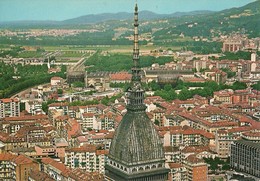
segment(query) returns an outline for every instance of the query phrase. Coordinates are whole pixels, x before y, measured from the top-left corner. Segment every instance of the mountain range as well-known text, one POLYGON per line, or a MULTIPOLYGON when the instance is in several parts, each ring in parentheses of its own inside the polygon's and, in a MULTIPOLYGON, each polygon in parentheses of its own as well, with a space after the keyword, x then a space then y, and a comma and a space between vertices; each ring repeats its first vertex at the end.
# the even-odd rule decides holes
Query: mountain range
MULTIPOLYGON (((216 12, 210 11, 177 12, 170 14, 158 14, 148 11, 141 11, 139 16, 141 21, 151 21, 161 19, 167 19, 169 23, 163 24, 149 24, 147 27, 143 26, 143 29, 149 29, 153 28, 162 29, 154 34, 155 38, 160 39, 162 42, 164 36, 166 41, 176 35, 183 33, 187 36, 191 37, 196 36, 203 36, 209 37, 214 36, 211 32, 226 34, 239 31, 247 34, 252 37, 260 37, 260 0, 258 0, 241 7, 228 9, 216 12), (187 24, 193 24, 192 30, 187 24)), ((0 23, 2 28, 21 28, 19 27, 28 28, 37 27, 56 28, 84 28, 88 26, 80 26, 82 25, 90 25, 110 21, 111 29, 118 25, 118 27, 123 24, 118 22, 124 20, 130 20, 134 17, 132 13, 119 12, 121 13, 109 13, 88 15, 62 21, 21 21, 0 23)))
MULTIPOLYGON (((110 20, 125 20, 132 19, 133 17, 133 13, 120 12, 118 13, 106 13, 94 15, 89 15, 83 16, 76 18, 63 21, 62 22, 62 23, 69 24, 81 24, 98 23, 110 20)), ((182 12, 178 12, 170 14, 159 14, 149 11, 141 11, 139 14, 140 19, 145 20, 150 20, 168 18, 179 17, 184 16, 188 16, 202 14, 209 14, 214 12, 212 11, 202 11, 182 12)))
MULTIPOLYGON (((133 13, 120 12, 118 13, 111 13, 93 14, 82 16, 75 18, 62 21, 16 21, 4 22, 0 22, 0 24, 5 25, 25 25, 23 24, 32 25, 40 24, 45 25, 60 25, 87 24, 92 24, 99 23, 112 20, 129 20, 133 18, 133 13)), ((157 19, 172 18, 176 17, 189 16, 203 14, 210 14, 214 12, 212 11, 208 11, 204 10, 206 11, 201 11, 181 12, 177 12, 170 14, 159 14, 149 11, 141 11, 139 14, 140 19, 145 20, 152 20, 157 19)))

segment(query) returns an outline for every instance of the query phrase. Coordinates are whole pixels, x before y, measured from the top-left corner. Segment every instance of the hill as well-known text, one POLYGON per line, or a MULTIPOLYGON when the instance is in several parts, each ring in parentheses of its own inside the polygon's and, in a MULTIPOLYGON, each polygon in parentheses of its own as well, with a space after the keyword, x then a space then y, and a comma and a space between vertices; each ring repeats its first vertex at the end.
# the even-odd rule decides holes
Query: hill
MULTIPOLYGON (((131 13, 121 12, 119 13, 106 13, 94 15, 94 14, 83 16, 76 18, 71 19, 63 21, 61 22, 64 24, 90 24, 103 22, 113 20, 129 20, 133 18, 133 14, 131 13)), ((140 19, 143 20, 151 20, 168 18, 177 17, 194 15, 203 14, 207 14, 214 13, 211 11, 202 11, 182 12, 178 12, 170 14, 159 14, 149 11, 141 11, 139 14, 140 19)))
POLYGON ((259 21, 260 17, 260 0, 256 1, 242 7, 229 9, 214 13, 205 15, 199 15, 186 17, 174 18, 169 19, 169 24, 172 25, 158 31, 154 34, 155 38, 155 41, 167 42, 171 38, 184 34, 185 36, 194 37, 194 36, 198 37, 202 36, 203 37, 210 38, 215 37, 221 35, 219 34, 225 35, 229 34, 233 32, 238 32, 247 34, 251 37, 260 37, 260 25, 259 21))
MULTIPOLYGON (((83 25, 100 23, 113 20, 114 21, 131 20, 133 17, 133 13, 120 12, 118 13, 109 13, 97 14, 93 14, 82 16, 75 18, 62 21, 18 21, 4 22, 0 22, 0 24, 4 27, 21 27, 19 26, 25 27, 36 26, 53 27, 57 26, 58 27, 63 27, 65 26, 70 27, 70 25, 83 25)), ((143 20, 152 20, 169 18, 187 16, 203 14, 210 14, 214 12, 212 11, 200 11, 182 12, 178 12, 170 14, 159 14, 149 11, 141 11, 139 14, 140 19, 143 20)))

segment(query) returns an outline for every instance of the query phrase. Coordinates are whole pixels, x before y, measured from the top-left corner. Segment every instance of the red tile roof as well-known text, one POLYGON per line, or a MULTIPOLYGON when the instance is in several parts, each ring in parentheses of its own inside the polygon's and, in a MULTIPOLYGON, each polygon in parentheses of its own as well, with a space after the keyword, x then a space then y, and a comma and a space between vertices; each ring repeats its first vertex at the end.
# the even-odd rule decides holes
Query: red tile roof
POLYGON ((25 115, 27 116, 15 117, 9 117, 3 118, 3 121, 18 121, 33 120, 48 119, 48 116, 46 115, 35 115, 31 116, 25 115))
POLYGON ((67 176, 68 176, 68 175, 70 171, 68 167, 67 167, 62 163, 60 163, 52 159, 53 158, 45 157, 47 158, 42 158, 41 161, 43 164, 52 166, 53 167, 57 169, 62 172, 62 175, 67 176))
POLYGON ((29 177, 35 180, 40 181, 55 181, 55 179, 51 178, 48 174, 43 172, 33 170, 29 173, 29 177))
POLYGON ((183 167, 183 165, 179 163, 175 163, 172 162, 168 163, 168 164, 171 169, 175 169, 183 167))
POLYGON ((116 81, 116 80, 121 81, 119 80, 124 81, 130 81, 132 77, 132 75, 127 72, 120 72, 118 73, 110 74, 110 79, 116 81))
POLYGON ((0 99, 0 102, 7 103, 15 102, 19 102, 19 99, 15 98, 7 98, 3 99, 0 99))

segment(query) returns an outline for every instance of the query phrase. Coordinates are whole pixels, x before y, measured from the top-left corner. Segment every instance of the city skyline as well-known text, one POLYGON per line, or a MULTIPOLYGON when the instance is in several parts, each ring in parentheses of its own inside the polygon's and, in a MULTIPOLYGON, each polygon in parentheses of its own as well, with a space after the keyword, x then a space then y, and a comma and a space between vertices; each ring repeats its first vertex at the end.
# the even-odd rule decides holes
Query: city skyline
MULTIPOLYGON (((65 0, 57 0, 53 1, 49 0, 41 1, 43 0, 26 0, 22 1, 16 0, 0 0, 0 22, 12 21, 31 20, 54 20, 59 21, 86 15, 91 14, 110 13, 127 12, 131 12, 128 6, 132 6, 135 2, 134 0, 128 0, 120 1, 112 0, 108 2, 104 0, 91 1, 87 0, 77 0, 73 1, 65 0)), ((140 11, 146 10, 154 12, 160 14, 169 14, 177 12, 186 12, 200 10, 205 10, 218 11, 235 7, 240 7, 256 0, 235 0, 231 1, 219 0, 213 0, 209 2, 208 0, 202 0, 196 1, 187 0, 179 2, 176 0, 160 0, 154 1, 143 0, 139 0, 140 11)))

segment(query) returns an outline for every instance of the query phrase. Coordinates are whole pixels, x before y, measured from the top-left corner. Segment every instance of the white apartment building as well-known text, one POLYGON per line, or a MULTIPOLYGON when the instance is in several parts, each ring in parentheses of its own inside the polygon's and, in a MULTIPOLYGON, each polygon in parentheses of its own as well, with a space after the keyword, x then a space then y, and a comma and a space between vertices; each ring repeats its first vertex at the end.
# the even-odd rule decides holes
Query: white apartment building
POLYGON ((6 99, 0 99, 0 118, 11 117, 19 117, 20 115, 20 103, 19 99, 13 98, 15 99, 8 98, 6 99))
POLYGON ((65 151, 65 165, 71 168, 79 168, 84 170, 88 172, 94 172, 96 171, 100 173, 105 173, 105 155, 109 154, 107 150, 97 150, 95 146, 93 145, 86 145, 78 148, 74 148, 68 149, 65 151))

